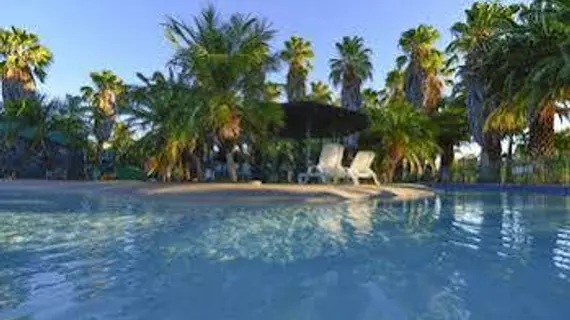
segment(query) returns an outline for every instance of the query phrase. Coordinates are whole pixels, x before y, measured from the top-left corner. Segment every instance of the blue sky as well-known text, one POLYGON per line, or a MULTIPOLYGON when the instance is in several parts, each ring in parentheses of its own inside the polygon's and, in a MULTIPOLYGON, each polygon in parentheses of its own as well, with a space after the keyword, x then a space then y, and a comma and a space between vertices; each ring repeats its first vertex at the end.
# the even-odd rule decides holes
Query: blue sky
MULTIPOLYGON (((318 0, 214 0, 210 1, 190 0, 2 0, 0 15, 0 26, 6 27, 14 25, 37 33, 54 54, 54 63, 50 68, 48 77, 42 91, 52 96, 61 96, 67 93, 77 93, 80 87, 89 82, 88 72, 110 69, 129 82, 135 81, 135 72, 149 73, 163 69, 172 52, 171 46, 164 38, 160 23, 169 15, 189 20, 207 4, 212 2, 224 14, 239 12, 259 14, 271 21, 278 34, 273 46, 277 49, 281 47, 284 40, 293 35, 299 35, 311 41, 316 55, 310 80, 328 80, 328 61, 334 54, 334 42, 346 35, 361 35, 373 52, 374 80, 370 85, 376 88, 381 87, 386 72, 392 67, 398 54, 397 40, 402 32, 421 23, 432 24, 442 32, 441 48, 450 40, 449 26, 463 17, 463 11, 474 1, 464 0, 318 0)), ((277 80, 282 79, 282 75, 276 75, 277 80)))

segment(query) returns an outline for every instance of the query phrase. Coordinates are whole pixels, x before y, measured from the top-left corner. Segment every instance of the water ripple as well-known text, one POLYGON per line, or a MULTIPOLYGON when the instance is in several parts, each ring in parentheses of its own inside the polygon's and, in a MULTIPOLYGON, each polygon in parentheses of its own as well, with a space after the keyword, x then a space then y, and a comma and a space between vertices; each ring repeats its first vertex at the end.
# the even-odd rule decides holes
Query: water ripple
POLYGON ((567 201, 541 196, 535 199, 513 195, 492 195, 452 194, 429 200, 399 203, 380 203, 376 201, 359 201, 333 205, 274 206, 265 208, 189 206, 183 203, 150 202, 131 199, 58 197, 27 202, 26 195, 10 195, 6 202, 0 193, 0 318, 11 319, 28 316, 36 319, 178 319, 190 317, 204 319, 478 319, 496 319, 538 317, 555 319, 570 312, 566 302, 570 296, 570 220, 567 201))

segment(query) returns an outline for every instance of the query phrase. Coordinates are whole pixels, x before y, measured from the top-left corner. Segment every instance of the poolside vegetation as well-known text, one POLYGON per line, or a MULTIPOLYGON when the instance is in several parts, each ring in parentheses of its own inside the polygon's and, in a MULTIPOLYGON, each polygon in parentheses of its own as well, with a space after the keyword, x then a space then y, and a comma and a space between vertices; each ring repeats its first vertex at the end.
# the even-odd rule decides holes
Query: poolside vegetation
MULTIPOLYGON (((373 53, 383 49, 373 47, 358 35, 340 35, 330 43, 336 49, 333 57, 316 57, 309 39, 294 34, 283 45, 275 42, 277 31, 264 17, 243 13, 223 14, 211 5, 185 19, 169 18, 160 26, 173 49, 164 69, 150 74, 133 73, 134 81, 128 82, 111 70, 95 70, 88 76, 91 83, 62 98, 52 98, 36 89, 48 76, 54 55, 36 34, 16 27, 0 28, 0 72, 3 102, 0 108, 0 150, 5 154, 24 136, 29 152, 42 156, 22 155, 22 161, 55 161, 53 141, 85 152, 84 179, 154 178, 165 181, 185 181, 258 179, 266 181, 291 181, 308 142, 317 153, 325 140, 293 141, 277 137, 285 120, 278 102, 310 100, 368 113, 370 128, 358 136, 358 148, 376 151, 374 169, 384 182, 423 181, 566 183, 570 181, 570 129, 555 130, 556 119, 567 119, 570 96, 570 2, 563 0, 535 0, 528 4, 504 4, 497 2, 476 2, 466 9, 462 19, 445 31, 423 24, 403 32, 397 45, 401 53, 388 72, 382 87, 375 87, 373 53), (314 59, 328 59, 330 70, 329 79, 313 79, 311 75, 314 59), (480 146, 481 153, 456 159, 457 149, 469 143, 480 146), (452 40, 445 48, 437 47, 441 32, 451 32, 452 40), (284 84, 268 80, 278 72, 284 72, 284 84)), ((2 169, 0 175, 15 175, 2 169)))

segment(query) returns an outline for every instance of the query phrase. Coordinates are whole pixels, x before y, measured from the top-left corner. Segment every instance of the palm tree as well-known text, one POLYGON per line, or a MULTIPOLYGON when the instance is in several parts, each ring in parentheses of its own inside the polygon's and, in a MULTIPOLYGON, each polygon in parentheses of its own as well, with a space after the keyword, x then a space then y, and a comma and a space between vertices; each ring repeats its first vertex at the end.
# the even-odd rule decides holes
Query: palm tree
POLYGON ((381 104, 386 104, 393 101, 405 101, 404 80, 404 72, 399 68, 388 72, 386 79, 385 88, 380 91, 381 99, 381 104))
POLYGON ((127 165, 136 164, 136 162, 132 160, 137 153, 134 149, 136 145, 136 141, 134 138, 134 132, 126 123, 120 122, 115 126, 110 142, 115 155, 116 163, 119 165, 127 165))
POLYGON ((570 37, 570 30, 565 19, 570 11, 570 6, 567 2, 555 0, 537 0, 521 12, 519 25, 511 29, 504 38, 499 40, 495 51, 488 56, 489 69, 498 65, 497 72, 492 73, 491 77, 499 93, 515 108, 524 108, 528 116, 529 134, 529 149, 531 157, 535 159, 555 156, 555 140, 554 123, 556 115, 567 116, 568 112, 566 103, 570 98, 570 64, 567 57, 570 52, 570 48, 567 44, 570 37))
POLYGON ((484 134, 483 127, 486 117, 496 108, 497 104, 488 92, 488 84, 485 79, 486 75, 479 70, 480 66, 491 49, 495 38, 513 25, 515 14, 518 10, 518 6, 507 6, 497 3, 477 2, 469 9, 465 11, 466 17, 465 21, 454 24, 451 30, 455 38, 448 47, 447 52, 454 54, 454 60, 464 59, 458 71, 461 81, 455 90, 466 90, 466 103, 468 111, 469 123, 474 140, 482 147, 479 177, 480 181, 496 181, 500 180, 501 154, 501 143, 500 135, 490 132, 484 134))
POLYGON ((79 96, 68 95, 62 100, 55 100, 54 114, 52 118, 53 124, 53 130, 60 132, 67 138, 67 144, 74 149, 86 149, 88 146, 88 137, 90 130, 87 117, 88 109, 83 103, 83 98, 79 96))
POLYGON ((266 92, 265 79, 268 72, 276 70, 278 63, 278 55, 271 53, 269 43, 273 38, 275 33, 267 22, 260 18, 248 15, 234 14, 224 21, 213 7, 209 5, 194 21, 194 25, 189 25, 170 17, 165 25, 167 37, 175 46, 177 50, 171 62, 172 66, 180 69, 184 77, 199 90, 207 111, 203 119, 204 123, 216 137, 225 152, 229 176, 232 181, 237 181, 237 172, 233 154, 237 144, 245 137, 256 133, 263 135, 269 128, 276 128, 282 116, 280 107, 276 104, 262 102, 266 92), (249 121, 253 119, 259 120, 255 124, 249 121))
POLYGON ((146 168, 148 175, 158 174, 165 181, 171 181, 173 170, 177 167, 184 167, 182 160, 185 153, 194 153, 195 149, 203 137, 203 117, 206 109, 197 89, 189 87, 182 78, 177 77, 172 73, 166 76, 156 71, 150 79, 141 74, 137 74, 143 85, 132 88, 131 97, 132 103, 128 110, 130 124, 141 131, 146 133, 142 138, 141 144, 146 150, 151 159, 152 166, 146 168))
POLYGON ((312 67, 310 60, 315 56, 311 47, 311 43, 298 36, 294 36, 285 42, 285 49, 280 54, 280 58, 290 66, 287 75, 287 81, 286 90, 288 101, 299 101, 305 99, 306 95, 306 81, 308 73, 312 67))
POLYGON ((319 81, 315 82, 311 82, 310 87, 311 85, 311 92, 309 96, 310 100, 325 104, 332 104, 333 98, 333 94, 329 86, 323 82, 322 81, 319 81))
POLYGON ((443 182, 448 182, 451 178, 451 168, 455 160, 455 147, 461 143, 470 140, 470 135, 467 118, 467 111, 465 105, 465 100, 464 96, 460 95, 456 97, 450 97, 442 100, 438 112, 434 114, 432 119, 437 129, 437 141, 441 151, 440 175, 439 180, 443 182))
POLYGON ((398 58, 398 65, 407 64, 404 75, 404 88, 406 99, 417 109, 423 110, 426 114, 430 115, 435 112, 441 99, 444 86, 441 76, 445 65, 443 54, 433 46, 439 38, 441 34, 433 27, 425 25, 421 25, 418 27, 407 31, 402 34, 399 44, 405 55, 398 58))
POLYGON ((44 96, 37 95, 29 98, 16 100, 9 100, 5 105, 5 110, 3 118, 7 125, 10 129, 8 134, 10 138, 22 135, 26 135, 31 139, 31 144, 27 147, 31 151, 37 151, 42 154, 46 151, 45 144, 53 125, 52 119, 57 105, 55 101, 50 101, 44 96))
POLYGON ((283 85, 278 83, 271 82, 267 82, 265 85, 264 96, 264 100, 267 101, 277 103, 279 100, 283 93, 283 85))
MULTIPOLYGON (((364 81, 372 79, 372 75, 373 67, 371 61, 372 50, 365 47, 363 38, 355 36, 351 37, 344 36, 341 41, 335 44, 338 56, 329 60, 330 72, 329 76, 334 86, 341 86, 341 106, 350 110, 359 110, 362 103, 362 99, 361 86, 364 81)), ((353 150, 357 148, 358 135, 353 135, 348 137, 346 143, 348 148, 353 150)))
POLYGON ((94 87, 88 86, 81 87, 81 92, 84 99, 89 103, 92 108, 93 124, 94 134, 97 142, 96 147, 96 154, 97 164, 99 165, 101 160, 100 157, 103 150, 103 144, 110 139, 116 119, 119 99, 121 99, 126 91, 126 87, 121 78, 120 78, 111 71, 107 70, 100 72, 93 72, 89 75, 93 83, 94 87))
POLYGON ((430 119, 424 114, 416 110, 410 105, 401 101, 396 101, 389 104, 382 108, 367 108, 372 123, 370 128, 364 133, 361 140, 367 147, 376 149, 379 154, 383 156, 382 166, 385 182, 392 182, 395 174, 396 168, 406 162, 412 171, 421 172, 426 162, 434 158, 439 149, 436 142, 436 132, 430 119))
POLYGON ((513 182, 513 174, 512 169, 514 152, 515 136, 523 133, 526 127, 526 123, 527 115, 524 108, 510 108, 505 105, 502 105, 491 112, 487 118, 484 127, 484 132, 494 132, 502 135, 503 136, 507 136, 508 142, 506 161, 506 170, 505 178, 506 182, 513 182))
POLYGON ((364 81, 372 79, 372 73, 373 69, 371 61, 372 50, 364 46, 364 40, 360 37, 355 36, 353 37, 343 37, 342 41, 335 44, 336 46, 338 57, 330 59, 330 78, 334 86, 342 85, 341 93, 342 107, 352 110, 358 110, 362 104, 361 86, 364 81))
POLYGON ((380 107, 381 103, 381 92, 379 91, 374 90, 371 88, 366 88, 362 91, 363 105, 367 108, 371 108, 380 107))
POLYGON ((43 82, 47 74, 46 70, 52 61, 52 54, 46 47, 41 44, 37 35, 18 28, 13 27, 9 30, 0 30, 0 74, 2 82, 2 96, 4 102, 26 98, 30 98, 35 91, 36 87, 36 80, 43 82))
POLYGON ((39 157, 49 167, 53 162, 55 156, 53 144, 65 145, 72 150, 86 148, 88 129, 76 99, 68 96, 65 100, 49 100, 44 96, 36 95, 29 98, 9 101, 5 104, 6 109, 2 119, 8 129, 7 134, 3 142, 9 146, 15 137, 26 137, 30 142, 26 145, 25 154, 20 155, 23 163, 33 157, 39 157))

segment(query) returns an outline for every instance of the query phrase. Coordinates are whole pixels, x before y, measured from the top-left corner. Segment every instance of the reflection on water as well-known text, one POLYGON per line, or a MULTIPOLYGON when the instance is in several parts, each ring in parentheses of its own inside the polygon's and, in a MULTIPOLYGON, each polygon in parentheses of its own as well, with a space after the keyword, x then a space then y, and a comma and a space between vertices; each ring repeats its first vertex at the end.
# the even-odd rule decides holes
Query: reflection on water
POLYGON ((37 319, 457 319, 491 319, 562 318, 569 313, 570 283, 570 201, 559 197, 486 194, 450 194, 427 200, 399 203, 383 203, 376 201, 349 202, 330 206, 277 206, 266 208, 189 206, 184 203, 151 202, 134 199, 109 199, 35 195, 32 202, 28 194, 0 194, 0 319, 32 318, 37 319))

